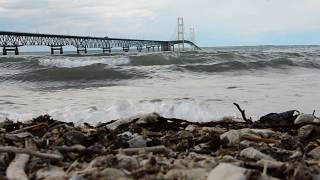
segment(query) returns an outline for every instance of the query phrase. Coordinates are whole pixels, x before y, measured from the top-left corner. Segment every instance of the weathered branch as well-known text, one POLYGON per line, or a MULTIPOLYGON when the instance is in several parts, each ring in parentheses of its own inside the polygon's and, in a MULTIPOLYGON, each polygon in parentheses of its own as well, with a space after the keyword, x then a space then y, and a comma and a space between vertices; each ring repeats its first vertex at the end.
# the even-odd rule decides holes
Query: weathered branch
POLYGON ((15 134, 27 131, 36 131, 40 129, 46 128, 48 127, 47 123, 39 123, 41 124, 37 124, 35 125, 22 128, 21 129, 10 132, 10 133, 15 134))
POLYGON ((18 148, 11 146, 1 146, 0 148, 0 152, 10 152, 20 154, 27 154, 35 156, 42 158, 49 159, 58 160, 62 160, 63 158, 63 156, 59 154, 43 153, 36 151, 28 149, 22 148, 18 148))
POLYGON ((240 104, 234 103, 233 103, 237 108, 240 112, 244 121, 249 124, 252 124, 253 123, 251 117, 248 119, 247 119, 245 114, 245 110, 242 110, 239 105, 240 104))
MULTIPOLYGON (((137 154, 141 152, 150 153, 150 152, 157 153, 166 153, 170 152, 170 149, 166 148, 166 147, 162 145, 160 146, 147 147, 137 148, 130 148, 115 150, 112 151, 112 153, 118 153, 120 152, 127 155, 137 154)), ((74 146, 62 146, 56 147, 56 149, 62 152, 72 152, 79 153, 86 152, 90 152, 94 154, 105 154, 110 153, 110 150, 103 150, 95 151, 82 146, 76 145, 74 146)))
POLYGON ((262 138, 258 137, 254 137, 247 135, 242 135, 241 138, 241 140, 246 140, 258 142, 273 143, 277 143, 280 141, 274 140, 276 139, 262 138))

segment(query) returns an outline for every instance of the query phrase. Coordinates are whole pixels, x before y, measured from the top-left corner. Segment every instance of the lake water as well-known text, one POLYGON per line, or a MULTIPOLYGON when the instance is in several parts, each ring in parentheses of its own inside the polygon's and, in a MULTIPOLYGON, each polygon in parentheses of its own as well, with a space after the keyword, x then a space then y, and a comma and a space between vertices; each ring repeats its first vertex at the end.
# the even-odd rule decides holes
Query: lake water
POLYGON ((55 56, 39 53, 25 53, 19 56, 0 56, 0 119, 27 120, 42 114, 49 114, 56 119, 65 121, 97 123, 144 113, 156 112, 163 116, 185 119, 192 121, 207 121, 220 119, 224 116, 241 116, 232 102, 239 103, 246 113, 256 119, 271 112, 280 112, 295 109, 308 113, 320 112, 320 46, 290 46, 286 47, 268 46, 258 46, 256 47, 241 47, 205 48, 201 51, 180 52, 136 53, 104 55, 94 54, 83 56, 69 55, 55 56))

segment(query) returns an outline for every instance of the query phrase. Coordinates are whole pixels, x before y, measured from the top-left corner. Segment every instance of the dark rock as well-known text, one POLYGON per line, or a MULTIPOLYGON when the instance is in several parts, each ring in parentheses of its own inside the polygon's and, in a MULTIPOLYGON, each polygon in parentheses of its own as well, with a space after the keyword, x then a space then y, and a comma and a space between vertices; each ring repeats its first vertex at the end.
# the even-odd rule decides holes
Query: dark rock
POLYGON ((63 135, 64 141, 65 139, 66 144, 72 145, 76 145, 79 144, 84 146, 88 146, 89 145, 89 141, 87 137, 82 133, 78 131, 71 131, 66 133, 63 135))
POLYGON ((51 116, 47 115, 42 115, 38 117, 33 119, 33 122, 41 123, 44 122, 48 122, 46 123, 51 124, 55 122, 56 121, 52 119, 51 116))
POLYGON ((294 138, 295 137, 290 136, 286 136, 282 138, 281 141, 281 145, 287 150, 295 150, 299 147, 301 147, 301 143, 294 138))
POLYGON ((5 132, 10 132, 18 129, 21 128, 22 124, 23 123, 18 122, 16 123, 10 120, 6 120, 0 123, 0 128, 3 128, 7 131, 5 132))
POLYGON ((157 146, 162 144, 162 141, 158 139, 151 139, 149 142, 148 140, 146 144, 147 146, 148 147, 157 146))
POLYGON ((272 125, 289 125, 294 124, 294 122, 298 115, 294 114, 297 113, 297 114, 300 113, 296 110, 290 110, 292 111, 288 111, 281 113, 271 113, 264 116, 260 118, 258 122, 257 123, 272 125))
POLYGON ((211 140, 210 138, 209 144, 210 150, 214 152, 218 150, 222 144, 222 142, 219 135, 217 135, 213 133, 210 134, 211 140))

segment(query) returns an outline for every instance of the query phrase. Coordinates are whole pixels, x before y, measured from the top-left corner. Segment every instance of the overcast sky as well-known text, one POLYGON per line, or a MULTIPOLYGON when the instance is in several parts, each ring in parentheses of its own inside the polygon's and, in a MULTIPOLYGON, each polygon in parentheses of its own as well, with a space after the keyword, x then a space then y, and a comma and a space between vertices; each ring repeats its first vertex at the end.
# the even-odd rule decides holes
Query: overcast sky
POLYGON ((0 0, 0 29, 8 31, 36 32, 62 34, 89 35, 128 38, 137 38, 167 40, 173 40, 176 36, 176 32, 177 16, 183 16, 185 22, 186 38, 189 39, 189 27, 195 27, 197 43, 203 46, 253 45, 306 44, 320 44, 320 0, 0 0))

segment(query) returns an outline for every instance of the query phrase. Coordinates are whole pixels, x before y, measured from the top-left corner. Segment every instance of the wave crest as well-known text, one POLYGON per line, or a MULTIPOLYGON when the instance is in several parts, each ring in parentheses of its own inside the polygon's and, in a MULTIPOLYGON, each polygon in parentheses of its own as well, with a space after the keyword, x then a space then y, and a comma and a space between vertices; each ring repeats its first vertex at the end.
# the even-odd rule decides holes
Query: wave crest
POLYGON ((111 80, 132 79, 142 77, 144 76, 142 72, 134 71, 126 71, 119 68, 113 68, 108 66, 104 64, 94 64, 92 65, 79 67, 69 68, 52 67, 48 68, 43 68, 35 70, 29 71, 15 75, 10 78, 11 80, 28 81, 32 82, 43 81, 75 81, 79 80, 83 81, 98 80, 111 80))

